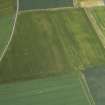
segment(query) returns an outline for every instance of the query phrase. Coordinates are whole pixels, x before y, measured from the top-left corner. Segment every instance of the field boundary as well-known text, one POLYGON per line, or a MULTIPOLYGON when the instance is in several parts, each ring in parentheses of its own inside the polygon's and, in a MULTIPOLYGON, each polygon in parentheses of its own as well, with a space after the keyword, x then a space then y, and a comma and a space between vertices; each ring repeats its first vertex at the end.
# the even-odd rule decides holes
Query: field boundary
POLYGON ((1 62, 6 53, 11 42, 14 34, 16 24, 18 15, 19 7, 19 0, 17 0, 17 7, 15 17, 13 24, 12 32, 11 33, 10 38, 2 53, 0 57, 0 62, 1 62))
POLYGON ((83 89, 85 95, 89 101, 90 103, 90 105, 96 105, 96 104, 93 98, 89 88, 88 85, 87 81, 85 77, 82 73, 82 72, 79 73, 80 77, 80 82, 83 89))
POLYGON ((96 21, 96 20, 92 14, 90 9, 92 8, 84 8, 84 10, 89 20, 93 27, 93 28, 95 31, 101 42, 104 48, 105 48, 105 37, 102 31, 96 21))
POLYGON ((75 7, 60 7, 56 8, 52 8, 42 9, 36 9, 24 10, 20 10, 19 13, 31 12, 35 12, 46 11, 53 11, 60 10, 73 9, 75 7))

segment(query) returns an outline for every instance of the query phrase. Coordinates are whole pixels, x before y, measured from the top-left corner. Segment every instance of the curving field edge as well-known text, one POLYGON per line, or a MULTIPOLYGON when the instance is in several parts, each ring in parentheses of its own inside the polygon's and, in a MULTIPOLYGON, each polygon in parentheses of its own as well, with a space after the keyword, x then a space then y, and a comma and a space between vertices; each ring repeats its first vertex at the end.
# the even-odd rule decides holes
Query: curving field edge
POLYGON ((12 32, 11 33, 10 38, 2 53, 0 57, 0 62, 1 62, 5 55, 12 40, 14 33, 17 20, 19 9, 19 0, 17 0, 17 7, 15 17, 13 24, 12 32))

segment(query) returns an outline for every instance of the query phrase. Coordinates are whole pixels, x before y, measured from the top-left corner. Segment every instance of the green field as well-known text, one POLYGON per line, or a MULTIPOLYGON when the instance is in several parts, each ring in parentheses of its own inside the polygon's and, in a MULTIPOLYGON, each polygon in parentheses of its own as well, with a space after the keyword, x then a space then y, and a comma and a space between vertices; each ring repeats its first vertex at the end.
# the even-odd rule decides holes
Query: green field
MULTIPOLYGON (((97 66, 93 68, 89 68, 85 71, 85 75, 87 79, 88 84, 90 89, 95 102, 96 102, 96 105, 105 105, 105 91, 104 93, 105 89, 105 65, 101 65, 103 66, 97 66)), ((93 7, 95 8, 91 8, 90 10, 92 14, 96 20, 96 21, 104 36, 105 36, 105 7, 93 7)))
POLYGON ((93 68, 88 68, 84 73, 86 77, 87 81, 88 84, 93 97, 95 102, 96 102, 96 105, 105 105, 105 65, 101 66, 97 66, 93 68))
POLYGON ((20 2, 20 10, 25 10, 38 9, 43 9, 52 8, 65 7, 69 7, 73 6, 73 0, 42 0, 44 1, 40 0, 22 0, 18 1, 20 2))
POLYGON ((97 22, 97 23, 105 35, 105 7, 96 7, 91 10, 91 11, 95 18, 97 22))
MULTIPOLYGON (((84 9, 80 8, 71 8, 67 9, 46 11, 19 11, 15 29, 12 39, 8 47, 7 51, 3 57, 2 61, 0 63, 0 105, 94 105, 94 100, 97 105, 104 105, 105 101, 104 97, 105 97, 104 93, 105 88, 104 84, 105 69, 104 71, 105 59, 105 50, 98 36, 92 26, 86 14, 85 13, 84 9), (85 79, 84 75, 82 75, 81 70, 85 74, 87 81, 89 85, 90 92, 87 85, 85 79), (91 97, 90 91, 93 95, 91 97), (85 68, 89 68, 88 70, 85 68)), ((0 58, 5 47, 10 39, 10 36, 12 31, 14 19, 16 8, 16 0, 0 0, 0 58)), ((45 0, 42 3, 42 0, 20 0, 20 10, 38 9, 59 7, 72 6, 72 0, 54 0, 56 1, 45 0)), ((105 22, 104 18, 105 14, 104 12, 105 7, 96 8, 92 8, 92 12, 95 17, 97 22, 104 32, 105 22), (99 12, 102 11, 102 13, 99 12)))
POLYGON ((22 82, 18 83, 10 84, 1 85, 0 88, 0 104, 3 105, 37 105, 90 105, 84 92, 81 85, 79 75, 77 75, 76 73, 74 74, 67 75, 55 77, 52 78, 52 77, 45 79, 34 80, 26 82, 22 82))
POLYGON ((5 15, 9 15, 13 14, 16 9, 16 0, 0 0, 0 16, 5 15))
POLYGON ((14 11, 14 5, 13 4, 15 3, 14 0, 0 0, 0 58, 1 56, 1 55, 3 52, 7 44, 9 39, 10 39, 10 37, 12 30, 12 26, 14 19, 13 17, 15 12, 14 11))
POLYGON ((11 34, 12 28, 12 16, 2 16, 4 17, 0 17, 0 57, 5 47, 6 46, 11 34))
POLYGON ((5 57, 4 58, 0 64, 0 82, 2 83, 7 82, 11 82, 17 80, 22 80, 39 78, 43 78, 52 75, 63 73, 71 72, 77 70, 77 71, 86 69, 84 68, 91 65, 99 65, 104 64, 105 60, 104 49, 101 44, 97 36, 87 18, 83 10, 81 9, 69 9, 67 10, 53 11, 33 12, 27 13, 23 13, 18 16, 18 18, 15 31, 14 36, 5 57), (80 17, 79 21, 78 17, 80 17))

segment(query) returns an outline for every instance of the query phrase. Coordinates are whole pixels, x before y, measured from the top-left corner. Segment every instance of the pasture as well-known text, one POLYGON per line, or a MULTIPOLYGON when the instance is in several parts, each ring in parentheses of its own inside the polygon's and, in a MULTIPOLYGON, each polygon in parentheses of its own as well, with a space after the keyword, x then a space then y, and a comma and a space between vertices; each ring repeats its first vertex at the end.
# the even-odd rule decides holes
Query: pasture
POLYGON ((0 83, 11 82, 13 82, 17 80, 25 80, 42 78, 46 78, 46 77, 64 73, 70 73, 74 71, 78 71, 83 70, 88 66, 93 65, 99 65, 104 64, 105 60, 105 52, 103 47, 86 16, 83 9, 69 9, 67 10, 50 11, 32 12, 27 12, 20 14, 19 14, 18 18, 14 35, 12 41, 4 58, 0 64, 0 83))
POLYGON ((41 9, 54 8, 65 7, 69 7, 73 6, 73 0, 42 0, 44 1, 40 0, 22 0, 18 1, 20 2, 20 10, 26 10, 37 9, 41 9))
POLYGON ((71 105, 90 105, 88 100, 83 90, 79 79, 80 79, 78 74, 74 73, 73 75, 72 73, 69 75, 58 76, 47 78, 48 79, 43 79, 33 80, 25 82, 21 82, 10 84, 0 85, 0 104, 3 105, 37 105, 71 105))

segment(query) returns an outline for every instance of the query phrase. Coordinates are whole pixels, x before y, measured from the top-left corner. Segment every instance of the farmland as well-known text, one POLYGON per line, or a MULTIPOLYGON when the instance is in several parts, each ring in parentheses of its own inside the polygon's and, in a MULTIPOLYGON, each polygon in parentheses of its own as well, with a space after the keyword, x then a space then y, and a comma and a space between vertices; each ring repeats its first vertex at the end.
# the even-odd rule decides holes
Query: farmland
POLYGON ((97 23, 101 29, 105 36, 105 17, 104 19, 105 15, 105 12, 104 14, 105 8, 105 7, 96 7, 92 9, 91 10, 91 11, 97 22, 97 23))
POLYGON ((93 68, 87 68, 87 69, 84 73, 86 77, 89 87, 95 102, 96 102, 96 105, 104 105, 105 103, 105 65, 101 66, 97 66, 93 68))
POLYGON ((7 15, 5 16, 10 15, 14 13, 16 8, 16 4, 15 0, 0 0, 0 16, 7 15))
POLYGON ((9 40, 12 28, 12 16, 2 16, 4 17, 0 17, 0 57, 4 49, 7 44, 8 40, 9 40))
POLYGON ((104 63, 105 61, 104 49, 100 42, 100 41, 97 36, 82 9, 67 9, 69 10, 51 11, 37 12, 33 12, 23 13, 18 16, 18 18, 15 31, 14 36, 6 54, 4 58, 0 64, 0 82, 5 82, 18 80, 22 80, 47 77, 48 76, 63 73, 71 72, 76 70, 77 71, 84 70, 85 66, 96 65, 100 65, 104 63), (78 17, 80 17, 79 21, 78 17))
POLYGON ((64 7, 68 7, 73 6, 73 0, 43 0, 45 1, 39 0, 20 0, 20 10, 25 10, 38 9, 42 9, 53 8, 64 7))
MULTIPOLYGON (((0 105, 62 105, 105 105, 104 96, 105 98, 104 92, 105 88, 104 84, 105 50, 103 44, 100 39, 98 34, 88 16, 84 8, 79 8, 79 2, 71 0, 29 0, 0 0, 0 105)), ((95 18, 98 25, 100 28, 104 36, 104 22, 104 18, 105 14, 100 12, 104 12, 104 7, 97 7, 93 8, 88 8, 91 12, 95 18)), ((95 2, 92 2, 92 7, 95 2)))
POLYGON ((75 73, 76 74, 72 74, 71 72, 71 75, 67 75, 51 77, 46 79, 42 79, 34 80, 26 82, 23 82, 11 84, 6 84, 1 86, 0 89, 0 104, 5 105, 7 105, 7 101, 8 103, 8 105, 14 105, 14 104, 19 105, 27 105, 31 104, 31 105, 35 104, 40 105, 66 105, 64 104, 71 105, 90 105, 85 94, 82 89, 79 78, 79 75, 75 73), (76 91, 73 91, 74 90, 76 91))
POLYGON ((0 0, 0 58, 2 54, 5 48, 5 47, 7 44, 11 34, 13 21, 14 21, 14 13, 16 13, 12 11, 14 11, 14 6, 16 5, 12 5, 16 3, 12 0, 7 0, 3 1, 5 0, 0 0))
POLYGON ((104 6, 104 0, 77 0, 79 1, 79 5, 82 7, 86 7, 90 8, 93 7, 104 6))

